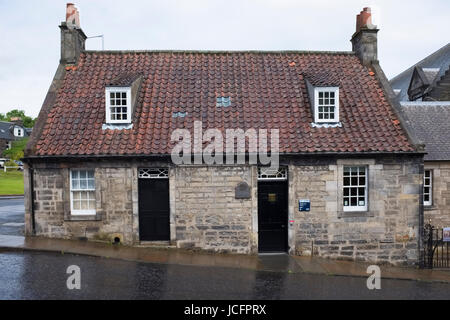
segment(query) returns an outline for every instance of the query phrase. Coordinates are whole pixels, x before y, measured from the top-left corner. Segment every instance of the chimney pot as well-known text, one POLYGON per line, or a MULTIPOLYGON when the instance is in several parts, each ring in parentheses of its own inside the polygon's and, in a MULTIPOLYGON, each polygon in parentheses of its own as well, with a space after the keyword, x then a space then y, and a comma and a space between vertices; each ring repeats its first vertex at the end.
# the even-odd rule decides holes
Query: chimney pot
POLYGON ((357 17, 356 33, 360 32, 362 28, 363 29, 376 29, 376 24, 375 26, 372 22, 372 18, 371 9, 370 7, 365 7, 360 13, 357 17))
POLYGON ((66 12, 66 20, 67 26, 72 27, 80 28, 80 21, 79 12, 78 10, 73 3, 67 3, 66 12))

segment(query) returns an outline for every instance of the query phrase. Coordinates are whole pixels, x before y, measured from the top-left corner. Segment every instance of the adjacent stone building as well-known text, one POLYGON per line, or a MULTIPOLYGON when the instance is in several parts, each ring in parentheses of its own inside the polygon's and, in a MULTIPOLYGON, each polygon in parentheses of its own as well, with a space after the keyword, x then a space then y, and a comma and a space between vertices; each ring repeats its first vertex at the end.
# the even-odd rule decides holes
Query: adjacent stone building
MULTIPOLYGON (((422 210, 423 152, 402 124, 403 119, 393 93, 377 59, 377 28, 371 24, 370 9, 365 8, 358 17, 352 52, 273 51, 218 52, 196 51, 86 51, 77 11, 70 3, 66 21, 61 25, 62 57, 26 151, 26 234, 44 237, 122 242, 126 245, 170 244, 178 247, 247 254, 274 252, 382 262, 416 264, 419 258, 420 229, 423 222, 422 210), (245 134, 256 132, 259 142, 268 142, 269 148, 266 158, 275 159, 279 149, 279 166, 271 166, 261 156, 255 164, 250 139, 244 145, 227 135, 231 132, 245 134), (200 156, 210 145, 212 132, 216 143, 222 134, 235 149, 227 161, 210 162, 200 156), (178 129, 188 133, 194 140, 173 138, 178 129), (173 159, 174 150, 186 160, 180 164, 173 159), (264 130, 271 132, 263 138, 264 130)), ((222 149, 214 149, 214 156, 220 157, 222 149)))
POLYGON ((424 144, 427 153, 424 158, 424 215, 425 223, 429 223, 438 228, 450 227, 450 43, 393 78, 390 82, 397 95, 397 99, 401 105, 401 111, 404 115, 405 123, 416 141, 424 144))

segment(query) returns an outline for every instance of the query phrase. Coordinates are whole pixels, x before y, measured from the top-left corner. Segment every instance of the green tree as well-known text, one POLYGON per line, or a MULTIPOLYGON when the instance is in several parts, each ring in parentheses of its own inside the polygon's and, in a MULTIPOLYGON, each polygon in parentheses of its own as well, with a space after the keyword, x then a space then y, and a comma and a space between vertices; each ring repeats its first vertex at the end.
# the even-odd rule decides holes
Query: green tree
POLYGON ((20 110, 15 109, 8 112, 7 111, 6 117, 10 119, 16 117, 21 118, 25 117, 25 111, 21 110, 20 110))
POLYGON ((12 160, 19 160, 24 157, 24 150, 29 139, 30 138, 25 138, 20 140, 14 141, 12 143, 11 149, 3 151, 3 156, 10 158, 12 160))
POLYGON ((24 127, 29 128, 35 127, 34 126, 36 120, 31 117, 25 115, 25 111, 16 109, 10 111, 5 114, 0 114, 0 121, 11 121, 12 118, 19 118, 22 120, 24 127))

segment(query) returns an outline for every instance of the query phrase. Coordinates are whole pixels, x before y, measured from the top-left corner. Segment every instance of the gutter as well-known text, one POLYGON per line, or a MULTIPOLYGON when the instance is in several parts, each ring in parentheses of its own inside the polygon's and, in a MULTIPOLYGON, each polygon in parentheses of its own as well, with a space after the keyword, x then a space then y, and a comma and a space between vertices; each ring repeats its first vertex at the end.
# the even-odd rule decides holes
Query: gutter
MULTIPOLYGON (((135 155, 129 154, 131 155, 68 155, 34 156, 28 156, 21 159, 22 162, 26 163, 30 163, 35 160, 100 160, 127 159, 131 158, 133 159, 164 160, 172 158, 170 154, 159 154, 139 155, 135 155)), ((399 152, 401 151, 384 152, 316 152, 280 153, 279 156, 342 156, 346 157, 369 156, 377 156, 400 155, 424 155, 428 153, 423 150, 418 150, 414 151, 399 152)), ((192 153, 192 157, 196 156, 192 153)), ((247 156, 251 154, 246 153, 247 156)), ((239 154, 235 154, 237 157, 239 154)))

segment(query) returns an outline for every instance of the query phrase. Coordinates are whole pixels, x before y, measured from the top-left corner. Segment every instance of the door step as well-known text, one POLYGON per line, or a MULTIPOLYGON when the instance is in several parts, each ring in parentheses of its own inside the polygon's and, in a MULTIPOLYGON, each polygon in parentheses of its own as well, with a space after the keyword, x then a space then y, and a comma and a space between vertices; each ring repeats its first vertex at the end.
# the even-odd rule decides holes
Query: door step
POLYGON ((159 248, 176 248, 176 246, 172 245, 171 245, 169 241, 141 241, 138 247, 159 248))

